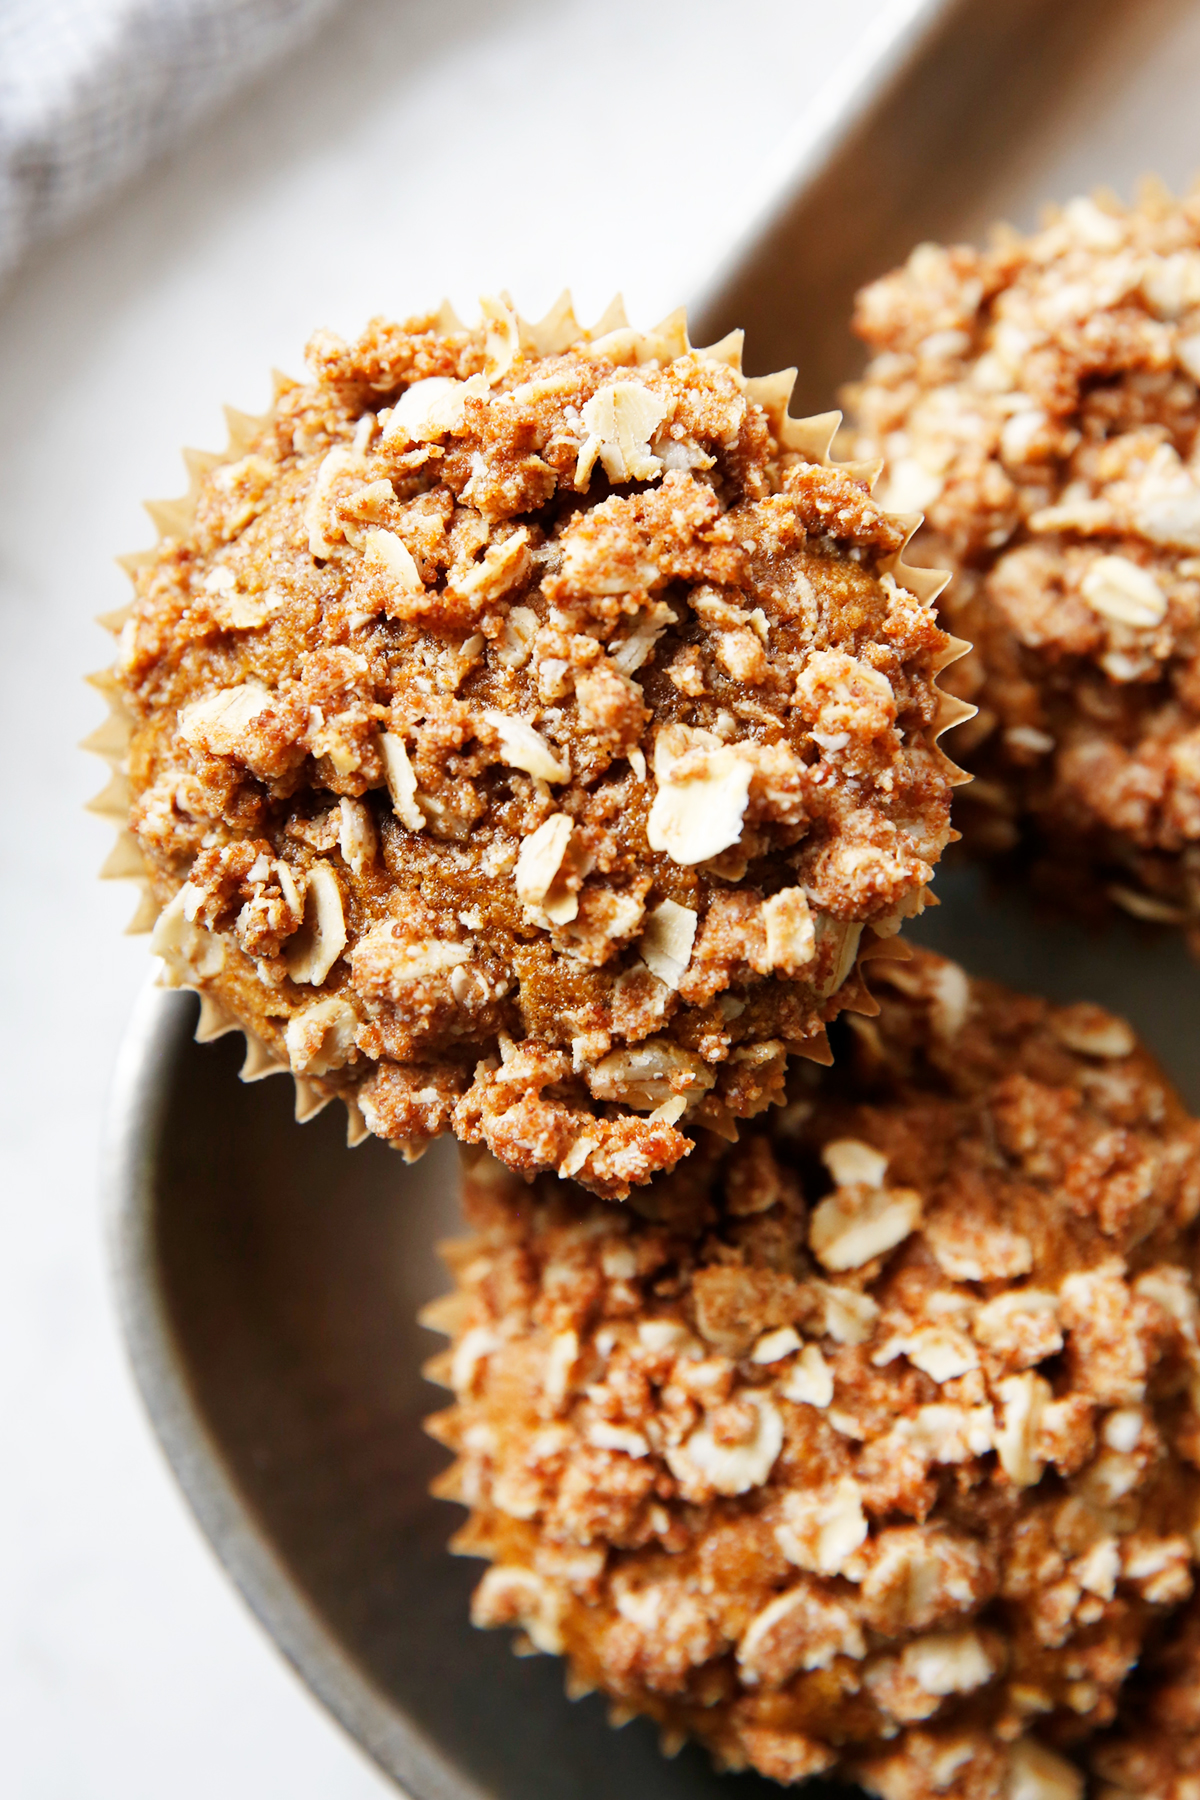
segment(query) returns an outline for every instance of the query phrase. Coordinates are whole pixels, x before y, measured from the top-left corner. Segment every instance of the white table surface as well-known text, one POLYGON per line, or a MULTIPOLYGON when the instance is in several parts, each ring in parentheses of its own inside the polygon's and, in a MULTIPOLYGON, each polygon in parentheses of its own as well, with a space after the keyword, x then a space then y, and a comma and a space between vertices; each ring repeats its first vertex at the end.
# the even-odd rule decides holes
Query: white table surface
POLYGON ((648 323, 693 289, 737 222, 745 183, 885 0, 835 6, 812 0, 556 0, 365 0, 334 18, 319 40, 99 215, 33 257, 0 300, 0 766, 5 772, 0 884, 0 1158, 0 1790, 15 1800, 311 1800, 393 1792, 299 1687, 226 1583, 164 1468, 133 1391, 112 1311, 96 1187, 108 1074, 132 999, 147 970, 146 940, 122 936, 133 890, 95 881, 111 833, 80 810, 105 771, 74 748, 104 711, 81 677, 110 653, 92 615, 122 604, 126 587, 112 556, 150 541, 138 498, 182 488, 177 445, 221 443, 220 401, 261 409, 272 364, 297 371, 306 333, 319 323, 350 332, 374 311, 412 311, 448 292, 461 309, 504 285, 534 314, 569 280, 587 318, 623 287, 633 317, 648 323))

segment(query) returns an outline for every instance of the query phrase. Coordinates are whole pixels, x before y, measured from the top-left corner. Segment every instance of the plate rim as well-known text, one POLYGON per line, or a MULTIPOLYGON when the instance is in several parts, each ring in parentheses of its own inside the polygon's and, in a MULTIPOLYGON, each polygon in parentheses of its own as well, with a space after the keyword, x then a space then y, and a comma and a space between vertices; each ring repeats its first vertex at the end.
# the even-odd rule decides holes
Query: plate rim
POLYGON ((475 1781, 449 1765, 443 1754, 373 1682, 308 1602, 276 1553, 229 1469, 195 1395, 167 1303, 157 1248, 155 1179, 156 1142, 164 1128, 173 1076, 194 1027, 194 997, 161 987, 152 972, 138 995, 114 1064, 101 1161, 100 1187, 109 1267, 124 1344, 138 1393, 161 1451, 209 1547, 266 1634, 310 1692, 338 1722, 356 1746, 412 1800, 493 1800, 475 1781))

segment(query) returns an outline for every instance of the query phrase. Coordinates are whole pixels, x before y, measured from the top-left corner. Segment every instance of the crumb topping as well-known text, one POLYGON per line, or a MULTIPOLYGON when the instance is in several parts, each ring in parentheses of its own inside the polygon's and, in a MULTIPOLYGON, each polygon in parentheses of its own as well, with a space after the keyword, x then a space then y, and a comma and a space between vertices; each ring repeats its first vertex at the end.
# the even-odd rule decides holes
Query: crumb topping
POLYGON ((120 632, 119 699, 130 720, 131 826, 162 912, 154 943, 174 981, 198 987, 254 1036, 267 1060, 303 1076, 310 1109, 340 1093, 367 1127, 413 1154, 447 1128, 525 1173, 553 1167, 612 1197, 680 1159, 698 1126, 727 1133, 779 1096, 788 1055, 825 1057, 825 1021, 867 1000, 857 963, 917 910, 949 832, 950 765, 935 744, 948 719, 935 676, 959 651, 931 611, 937 584, 899 561, 909 528, 870 498, 873 471, 828 462, 833 421, 789 421, 786 381, 743 378, 737 339, 694 350, 678 314, 647 335, 610 320, 588 334, 562 306, 535 328, 492 301, 473 330, 444 313, 397 325, 376 319, 354 344, 317 334, 305 384, 282 380, 270 418, 243 428, 235 459, 199 465, 193 503, 168 509, 166 536, 136 563, 137 598, 120 632))
POLYGON ((1000 230, 986 251, 921 245, 905 266, 860 294, 856 324, 875 356, 849 397, 857 422, 857 454, 888 457, 884 504, 926 512, 926 552, 960 571, 946 598, 949 620, 976 645, 948 683, 981 709, 955 742, 980 779, 965 799, 964 830, 981 850, 1000 852, 1031 841, 1056 887, 1080 886, 1078 870, 1136 916, 1190 925, 1200 913, 1200 198, 1194 191, 1180 201, 1150 183, 1132 209, 1106 195, 1072 200, 1030 238, 1000 230))
MULTIPOLYGON (((468 1236, 445 1250, 456 1286, 423 1316, 452 1340, 426 1371, 456 1396, 430 1427, 456 1457, 435 1490, 469 1508, 454 1547, 490 1562, 472 1602, 476 1624, 516 1626, 534 1647, 569 1659, 571 1692, 598 1688, 620 1708, 651 1714, 672 1742, 698 1735, 726 1768, 752 1767, 783 1782, 834 1768, 887 1800, 996 1800, 1013 1794, 1079 1800, 1084 1742, 1114 1722, 1127 1676, 1192 1592, 1200 1521, 1196 1226, 1200 1205, 1200 1132, 1122 1022, 1093 1008, 1058 1008, 973 981, 935 956, 882 965, 881 1016, 854 1024, 851 1049, 829 1070, 798 1066, 784 1110, 729 1149, 707 1139, 692 1159, 615 1210, 559 1183, 524 1189, 486 1155, 467 1167, 468 1236)), ((1161 1791, 1128 1775, 1148 1747, 1123 1749, 1124 1793, 1161 1791)))

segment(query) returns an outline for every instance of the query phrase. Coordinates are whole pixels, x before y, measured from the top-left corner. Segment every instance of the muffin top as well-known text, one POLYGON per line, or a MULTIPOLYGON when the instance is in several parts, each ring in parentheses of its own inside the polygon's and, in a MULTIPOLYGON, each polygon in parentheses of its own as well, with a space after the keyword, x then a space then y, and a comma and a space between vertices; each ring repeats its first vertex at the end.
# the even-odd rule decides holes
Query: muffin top
POLYGON ((1101 869, 1115 899, 1142 916, 1200 918, 1200 193, 1178 199, 1149 184, 1134 208, 1106 196, 1074 199, 1028 237, 1003 228, 985 250, 920 245, 903 267, 859 295, 855 326, 875 354, 862 381, 849 390, 858 453, 888 457, 884 503, 925 511, 927 554, 957 566, 946 615, 976 646, 949 683, 981 707, 957 748, 981 777, 968 801, 979 843, 1006 849, 1032 823, 1051 857, 1101 869))
POLYGON ((1089 1005, 1056 1007, 968 978, 954 965, 924 954, 881 966, 881 1015, 859 1021, 832 1069, 796 1068, 788 1106, 729 1149, 708 1141, 692 1160, 614 1209, 557 1182, 529 1191, 485 1158, 466 1185, 470 1237, 447 1248, 456 1288, 424 1315, 453 1341, 429 1372, 457 1395, 432 1428, 457 1454, 438 1491, 470 1508, 455 1547, 491 1560, 473 1604, 477 1624, 520 1626, 536 1647, 568 1656, 574 1682, 708 1743, 721 1762, 789 1781, 836 1768, 888 1800, 1078 1799, 1075 1746, 1113 1721, 1125 1677, 1192 1591, 1200 1501, 1195 1217, 1200 1210, 1200 1132, 1124 1021, 1089 1005))
POLYGON ((309 344, 310 381, 281 383, 269 418, 243 427, 236 453, 198 470, 192 502, 165 514, 166 536, 136 567, 137 598, 122 631, 116 684, 130 723, 131 825, 162 912, 154 943, 173 974, 254 1035, 257 1067, 291 1066, 307 1111, 340 1093, 364 1126, 413 1153, 448 1127, 524 1172, 552 1167, 617 1196, 690 1150, 690 1124, 726 1131, 780 1095, 787 1055, 826 1056, 824 1021, 865 999, 857 964, 918 910, 949 829, 950 766, 934 740, 965 709, 936 691, 935 675, 959 650, 931 611, 940 580, 899 562, 910 527, 871 500, 875 468, 829 464, 835 419, 789 421, 790 378, 744 379, 738 337, 693 350, 680 313, 647 335, 611 319, 584 333, 565 302, 536 327, 488 301, 471 330, 445 312, 396 325, 376 319, 353 345, 321 333, 309 344))

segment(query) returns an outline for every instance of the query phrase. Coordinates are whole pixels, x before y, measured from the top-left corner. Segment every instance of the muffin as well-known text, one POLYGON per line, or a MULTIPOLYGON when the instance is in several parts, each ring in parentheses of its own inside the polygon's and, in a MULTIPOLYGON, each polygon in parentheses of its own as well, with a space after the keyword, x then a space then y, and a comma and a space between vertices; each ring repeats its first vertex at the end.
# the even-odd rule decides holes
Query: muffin
POLYGON ((565 301, 534 327, 497 301, 468 329, 447 310, 400 325, 375 320, 354 344, 320 333, 310 343, 308 382, 281 381, 268 418, 240 421, 226 457, 194 460, 192 496, 155 512, 164 536, 133 568, 137 591, 107 685, 118 711, 99 743, 122 767, 102 805, 129 813, 111 873, 145 872, 166 978, 203 994, 202 1033, 240 1026, 250 1040, 249 1075, 291 1069, 303 1117, 340 1095, 357 1136, 372 1131, 413 1156, 448 1129, 526 1175, 550 1168, 612 1198, 680 1160, 700 1128, 726 1134, 781 1096, 789 1057, 826 1058, 825 1023, 842 1010, 871 1007, 860 969, 920 907, 946 841, 954 770, 935 739, 970 708, 936 690, 936 674, 961 651, 931 610, 942 579, 900 562, 910 528, 871 500, 876 466, 832 466, 827 454, 837 415, 796 423, 785 412, 792 377, 743 378, 738 334, 705 351, 689 346, 682 313, 639 335, 615 313, 583 332, 565 301))
POLYGON ((1133 208, 1104 195, 1072 200, 1029 237, 1001 229, 986 250, 920 245, 904 267, 860 293, 855 326, 874 354, 862 381, 849 391, 857 454, 887 456, 890 468, 882 503, 926 512, 924 554, 956 567, 945 617, 976 645, 950 685, 981 708, 955 746, 977 776, 959 820, 968 841, 985 854, 1018 850, 1044 887, 1083 907, 1114 902, 1139 918, 1183 924, 1200 943, 1200 194, 1178 200, 1149 183, 1133 208))
POLYGON ((615 1209, 562 1182, 523 1187, 485 1155, 466 1179, 469 1236, 446 1249, 456 1286, 424 1315, 452 1341, 428 1371, 456 1395, 430 1427, 456 1456, 435 1490, 469 1509, 453 1547, 491 1563, 473 1597, 477 1625, 516 1627, 533 1648, 567 1658, 569 1693, 599 1689, 623 1716, 650 1714, 669 1748, 694 1735, 728 1768, 751 1767, 784 1783, 831 1771, 889 1800, 1077 1800, 1088 1739, 1113 1723, 1126 1677, 1192 1592, 1200 1501, 1195 1219, 1200 1206, 1200 1132, 1124 1022, 1088 1004, 1057 1007, 966 978, 957 966, 926 953, 880 965, 882 1012, 838 1025, 847 1042, 832 1069, 796 1066, 787 1104, 729 1148, 706 1138, 692 1159, 615 1209))

